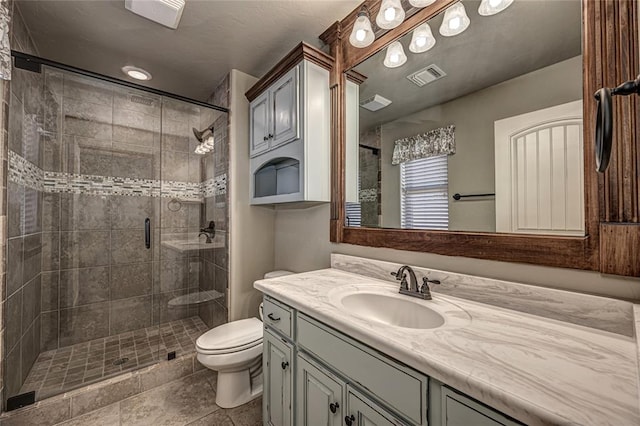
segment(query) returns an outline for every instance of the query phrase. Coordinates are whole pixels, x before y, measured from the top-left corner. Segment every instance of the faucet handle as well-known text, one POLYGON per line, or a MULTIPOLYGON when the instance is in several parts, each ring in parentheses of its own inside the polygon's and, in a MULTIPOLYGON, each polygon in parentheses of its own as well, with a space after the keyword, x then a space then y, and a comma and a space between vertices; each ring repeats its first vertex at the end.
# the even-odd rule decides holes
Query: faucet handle
POLYGON ((438 280, 431 280, 427 277, 426 276, 422 278, 423 284, 420 290, 421 293, 425 293, 426 292, 425 290, 429 291, 429 283, 438 285, 442 283, 438 280))

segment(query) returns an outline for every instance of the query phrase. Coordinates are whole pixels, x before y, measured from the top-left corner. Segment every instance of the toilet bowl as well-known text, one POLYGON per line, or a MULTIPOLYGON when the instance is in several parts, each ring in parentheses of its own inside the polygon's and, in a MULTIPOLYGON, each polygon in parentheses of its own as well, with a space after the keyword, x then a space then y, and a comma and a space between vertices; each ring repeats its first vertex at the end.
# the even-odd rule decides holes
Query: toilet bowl
MULTIPOLYGON (((262 394, 262 360, 263 338, 263 322, 257 318, 249 318, 231 322, 214 328, 201 335, 196 342, 197 359, 203 366, 218 372, 216 396, 216 404, 222 408, 233 408, 251 401, 262 394)), ((274 271, 265 274, 264 278, 271 278, 293 274, 288 271, 274 271)), ((260 316, 262 319, 262 303, 260 309, 260 316)))

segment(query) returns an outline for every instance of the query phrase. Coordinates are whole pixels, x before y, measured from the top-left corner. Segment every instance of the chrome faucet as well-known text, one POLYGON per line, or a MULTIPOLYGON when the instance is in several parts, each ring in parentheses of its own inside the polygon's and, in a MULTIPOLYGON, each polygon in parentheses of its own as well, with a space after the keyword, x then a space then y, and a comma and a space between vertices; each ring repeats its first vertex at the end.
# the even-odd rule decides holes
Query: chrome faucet
POLYGON ((401 294, 419 298, 426 300, 432 300, 432 296, 430 290, 429 283, 436 284, 440 284, 440 281, 436 280, 429 280, 428 277, 423 277, 423 285, 419 287, 415 273, 411 267, 407 265, 404 265, 399 268, 397 272, 392 272, 391 275, 395 276, 396 280, 400 281, 400 286, 399 293, 401 294), (405 272, 408 272, 409 276, 409 280, 407 283, 405 272))

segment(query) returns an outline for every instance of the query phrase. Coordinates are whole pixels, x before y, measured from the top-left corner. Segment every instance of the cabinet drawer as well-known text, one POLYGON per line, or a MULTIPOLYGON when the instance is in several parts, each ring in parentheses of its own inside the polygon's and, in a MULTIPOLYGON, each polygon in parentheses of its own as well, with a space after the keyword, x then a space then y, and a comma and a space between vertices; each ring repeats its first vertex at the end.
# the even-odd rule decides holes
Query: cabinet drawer
POLYGON ((371 349, 304 315, 299 313, 297 323, 298 345, 313 353, 325 363, 373 394, 392 409, 417 425, 422 425, 427 423, 426 419, 428 386, 427 377, 397 363, 375 352, 371 349))
POLYGON ((289 338, 293 338, 292 329, 292 317, 291 308, 265 296, 264 300, 263 311, 263 318, 264 324, 280 332, 289 338))

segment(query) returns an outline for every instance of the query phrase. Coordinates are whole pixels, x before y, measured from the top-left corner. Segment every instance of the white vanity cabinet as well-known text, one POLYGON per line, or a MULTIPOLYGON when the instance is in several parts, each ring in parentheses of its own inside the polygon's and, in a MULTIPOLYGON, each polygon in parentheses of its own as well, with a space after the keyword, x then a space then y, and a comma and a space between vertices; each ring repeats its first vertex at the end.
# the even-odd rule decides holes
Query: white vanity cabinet
POLYGON ((264 391, 263 400, 264 424, 271 426, 289 425, 306 426, 379 426, 396 425, 433 426, 517 426, 519 423, 394 360, 299 311, 265 295, 264 304, 265 323, 263 364, 264 368, 264 391))
POLYGON ((246 93, 250 106, 250 202, 254 205, 290 203, 317 203, 330 201, 330 104, 329 73, 333 66, 333 58, 303 42, 291 52, 246 93))

